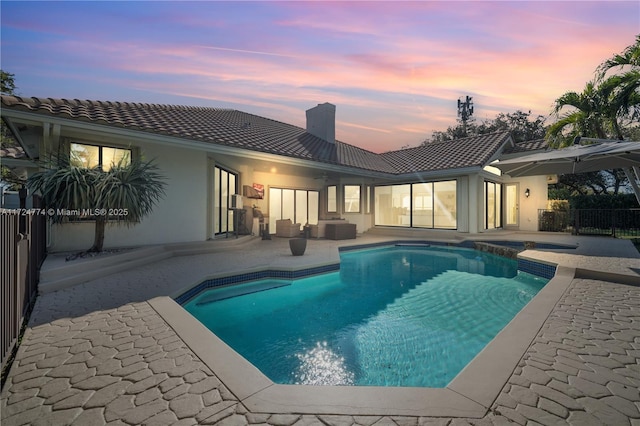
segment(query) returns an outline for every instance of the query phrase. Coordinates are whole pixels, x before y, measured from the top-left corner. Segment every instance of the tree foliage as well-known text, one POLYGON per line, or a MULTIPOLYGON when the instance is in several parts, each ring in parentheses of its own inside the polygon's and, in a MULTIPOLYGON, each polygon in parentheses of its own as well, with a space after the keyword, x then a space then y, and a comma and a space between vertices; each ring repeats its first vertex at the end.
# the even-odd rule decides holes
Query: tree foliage
MULTIPOLYGON (((629 46, 621 53, 606 60, 596 69, 593 80, 589 81, 581 92, 567 92, 556 99, 553 111, 556 121, 549 126, 546 138, 551 147, 563 147, 572 144, 576 136, 599 138, 599 139, 640 140, 640 34, 634 44, 629 46)), ((611 193, 616 194, 628 184, 628 179, 621 170, 604 170, 600 172, 560 176, 559 183, 550 189, 550 196, 556 196, 560 193, 571 195, 585 195, 592 194, 601 195, 611 193)))
MULTIPOLYGON (((531 116, 531 111, 526 112, 519 110, 512 113, 500 113, 493 119, 484 120, 479 125, 472 121, 467 122, 467 135, 473 136, 503 131, 510 131, 515 142, 520 142, 544 138, 546 131, 545 124, 545 117, 541 115, 534 117, 531 116)), ((432 142, 436 142, 456 139, 465 137, 464 125, 460 121, 456 126, 450 127, 445 131, 434 131, 430 139, 424 141, 423 144, 432 142)))
MULTIPOLYGON (((130 163, 113 165, 108 171, 103 171, 100 167, 92 168, 76 167, 65 161, 58 165, 36 173, 28 178, 27 186, 31 191, 40 193, 46 206, 55 210, 88 211, 94 212, 91 216, 95 223, 94 245, 87 251, 99 253, 103 249, 105 226, 107 222, 117 222, 129 225, 136 223, 149 214, 158 201, 164 197, 165 179, 159 172, 157 166, 151 161, 145 162, 135 158, 130 163)), ((56 222, 68 221, 69 215, 57 214, 50 217, 56 222)))
POLYGON ((633 134, 637 134, 640 115, 640 34, 634 44, 629 46, 621 53, 606 60, 596 69, 594 79, 586 84, 582 92, 567 92, 556 99, 553 111, 557 120, 548 128, 547 139, 551 146, 560 147, 570 145, 576 136, 623 140, 633 134))
POLYGON ((15 78, 14 74, 12 74, 0 69, 0 93, 12 95, 15 93, 16 87, 15 82, 15 78))
MULTIPOLYGON (((13 173, 11 169, 3 165, 0 165, 1 175, 0 180, 5 187, 17 191, 24 182, 21 177, 13 173)), ((0 91, 4 94, 14 95, 16 87, 15 84, 14 74, 8 73, 0 69, 0 91)), ((17 146, 17 143, 3 120, 0 120, 0 147, 5 148, 17 146)))
POLYGON ((549 199, 567 199, 567 197, 579 195, 593 195, 616 194, 620 193, 622 189, 626 187, 628 181, 623 171, 619 169, 614 170, 606 170, 576 174, 567 174, 559 176, 558 183, 549 186, 549 199))

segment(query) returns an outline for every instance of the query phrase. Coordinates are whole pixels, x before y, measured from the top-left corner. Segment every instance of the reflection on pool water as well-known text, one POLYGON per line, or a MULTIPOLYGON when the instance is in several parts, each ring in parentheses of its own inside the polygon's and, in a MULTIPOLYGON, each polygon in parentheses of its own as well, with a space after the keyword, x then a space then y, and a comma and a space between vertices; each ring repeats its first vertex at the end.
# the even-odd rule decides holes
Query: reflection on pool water
POLYGON ((516 261, 467 249, 439 247, 388 247, 376 249, 342 253, 340 271, 292 281, 264 280, 204 291, 183 306, 219 337, 276 383, 322 385, 358 385, 445 387, 522 308, 549 281, 518 271, 516 261))

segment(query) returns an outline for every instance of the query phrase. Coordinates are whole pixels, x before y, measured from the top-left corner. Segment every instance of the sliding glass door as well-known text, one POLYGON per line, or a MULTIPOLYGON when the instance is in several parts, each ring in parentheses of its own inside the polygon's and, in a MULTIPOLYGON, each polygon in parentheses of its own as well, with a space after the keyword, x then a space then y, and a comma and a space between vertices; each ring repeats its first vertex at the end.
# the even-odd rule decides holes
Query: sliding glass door
POLYGON ((485 186, 484 190, 485 196, 485 230, 494 229, 502 227, 502 185, 494 182, 485 181, 485 186))
POLYGON ((213 216, 214 224, 214 234, 218 235, 234 231, 233 210, 229 210, 231 195, 236 194, 238 181, 237 174, 215 165, 214 170, 214 212, 213 216))
POLYGON ((457 229, 457 180, 450 181, 426 182, 422 183, 378 186, 374 188, 375 204, 375 225, 386 226, 415 227, 437 229, 457 229))
POLYGON ((275 233, 275 221, 282 219, 289 219, 294 223, 300 223, 301 225, 318 223, 319 201, 319 192, 310 190, 277 188, 272 188, 269 188, 269 213, 270 233, 275 233))

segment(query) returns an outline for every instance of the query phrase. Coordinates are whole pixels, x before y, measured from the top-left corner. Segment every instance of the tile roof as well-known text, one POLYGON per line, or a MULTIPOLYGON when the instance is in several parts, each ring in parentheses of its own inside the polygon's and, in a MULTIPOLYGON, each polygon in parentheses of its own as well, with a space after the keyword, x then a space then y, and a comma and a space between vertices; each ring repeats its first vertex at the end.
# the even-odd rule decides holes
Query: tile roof
POLYGON ((379 154, 338 141, 333 144, 311 134, 299 127, 236 110, 215 108, 138 103, 42 98, 26 98, 2 95, 2 108, 16 110, 116 127, 219 145, 225 145, 255 151, 397 175, 409 172, 450 169, 483 165, 507 139, 508 133, 486 135, 452 141, 432 143, 414 148, 379 154))
POLYGON ((506 131, 446 141, 430 142, 414 148, 404 149, 380 154, 401 174, 419 171, 432 171, 472 167, 481 167, 487 164, 501 147, 510 139, 510 133, 506 131))
POLYGON ((518 153, 528 152, 538 150, 542 150, 548 148, 548 143, 543 139, 538 139, 516 143, 514 146, 504 151, 505 154, 518 153))
POLYGON ((15 146, 17 147, 4 147, 0 148, 0 158, 23 159, 27 157, 25 153, 23 148, 19 146, 15 146))

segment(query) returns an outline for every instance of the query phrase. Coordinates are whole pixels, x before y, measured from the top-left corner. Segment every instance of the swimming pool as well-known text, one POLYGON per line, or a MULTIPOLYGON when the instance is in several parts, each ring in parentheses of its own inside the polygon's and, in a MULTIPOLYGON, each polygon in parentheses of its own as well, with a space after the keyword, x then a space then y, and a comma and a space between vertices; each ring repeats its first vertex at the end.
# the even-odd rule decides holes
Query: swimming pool
POLYGON ((184 304, 185 309, 276 383, 301 384, 444 387, 510 320, 548 281, 516 270, 518 264, 512 260, 467 249, 440 247, 387 247, 378 249, 341 253, 341 271, 292 281, 282 280, 262 280, 203 292, 184 304))

